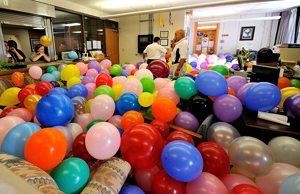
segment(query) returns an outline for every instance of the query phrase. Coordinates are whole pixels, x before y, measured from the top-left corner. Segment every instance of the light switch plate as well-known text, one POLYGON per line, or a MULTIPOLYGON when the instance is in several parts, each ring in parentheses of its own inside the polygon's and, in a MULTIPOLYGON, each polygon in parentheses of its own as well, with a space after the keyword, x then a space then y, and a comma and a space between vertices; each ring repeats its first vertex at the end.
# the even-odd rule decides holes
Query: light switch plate
POLYGON ((3 0, 3 5, 8 6, 8 0, 3 0))

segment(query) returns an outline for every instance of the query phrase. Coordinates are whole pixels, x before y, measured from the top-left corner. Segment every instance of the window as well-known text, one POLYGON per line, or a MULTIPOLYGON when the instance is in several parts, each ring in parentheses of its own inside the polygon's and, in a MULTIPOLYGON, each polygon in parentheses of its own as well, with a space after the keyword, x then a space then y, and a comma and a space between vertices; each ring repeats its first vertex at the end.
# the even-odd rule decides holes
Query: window
POLYGON ((105 47, 104 32, 104 23, 102 20, 94 18, 88 17, 84 17, 85 34, 86 40, 87 49, 88 51, 93 50, 103 51, 105 47))

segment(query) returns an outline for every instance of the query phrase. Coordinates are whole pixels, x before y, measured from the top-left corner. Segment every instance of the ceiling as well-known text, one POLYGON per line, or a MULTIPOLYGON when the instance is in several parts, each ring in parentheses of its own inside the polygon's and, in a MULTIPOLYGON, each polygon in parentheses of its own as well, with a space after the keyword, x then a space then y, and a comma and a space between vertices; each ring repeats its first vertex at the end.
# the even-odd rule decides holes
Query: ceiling
POLYGON ((193 15, 192 13, 191 19, 203 19, 218 18, 228 16, 232 16, 249 15, 263 13, 276 13, 281 12, 290 8, 300 6, 300 0, 238 0, 152 0, 148 1, 144 0, 74 0, 68 0, 68 1, 84 6, 94 9, 99 10, 102 14, 103 18, 113 18, 131 15, 144 14, 156 13, 161 12, 166 12, 178 10, 186 10, 190 11, 193 10, 193 15))

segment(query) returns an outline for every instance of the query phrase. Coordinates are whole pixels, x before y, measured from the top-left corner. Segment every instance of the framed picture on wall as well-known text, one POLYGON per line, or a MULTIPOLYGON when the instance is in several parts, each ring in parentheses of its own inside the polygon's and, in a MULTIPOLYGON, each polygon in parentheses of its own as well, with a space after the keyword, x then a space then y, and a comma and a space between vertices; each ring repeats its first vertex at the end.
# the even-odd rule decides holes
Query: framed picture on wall
POLYGON ((168 46, 168 39, 160 39, 160 45, 163 46, 168 46))
POLYGON ((243 27, 241 28, 240 41, 244 41, 253 40, 255 30, 255 26, 250 26, 246 27, 243 27))
POLYGON ((31 49, 32 52, 35 52, 35 49, 36 45, 41 44, 40 41, 40 39, 30 39, 31 49))
POLYGON ((160 38, 168 38, 169 31, 160 31, 160 38))

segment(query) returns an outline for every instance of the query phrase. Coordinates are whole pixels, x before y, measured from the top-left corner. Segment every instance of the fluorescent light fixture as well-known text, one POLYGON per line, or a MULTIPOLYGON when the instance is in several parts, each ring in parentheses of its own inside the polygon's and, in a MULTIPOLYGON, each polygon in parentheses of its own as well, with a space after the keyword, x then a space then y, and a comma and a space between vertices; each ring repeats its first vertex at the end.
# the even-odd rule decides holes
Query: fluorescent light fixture
POLYGON ((67 24, 62 24, 62 26, 80 26, 82 24, 78 23, 71 23, 67 24))
POLYGON ((273 16, 269 17, 265 17, 253 18, 248 18, 236 19, 220 20, 216 21, 212 21, 198 22, 198 24, 205 24, 220 23, 233 22, 248 21, 263 20, 277 20, 281 18, 281 16, 273 16))
POLYGON ((103 29, 97 29, 97 31, 101 31, 102 33, 103 29))
POLYGON ((199 26, 201 27, 197 27, 197 29, 210 29, 218 27, 216 26, 199 26))
POLYGON ((44 30, 44 28, 40 27, 36 27, 31 29, 40 30, 44 30))
MULTIPOLYGON (((72 31, 72 33, 77 33, 78 34, 82 32, 80 31, 72 31)), ((88 31, 84 31, 84 33, 88 33, 88 31)))

